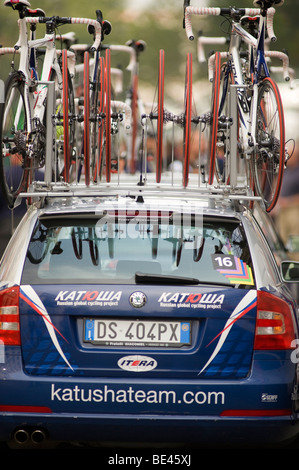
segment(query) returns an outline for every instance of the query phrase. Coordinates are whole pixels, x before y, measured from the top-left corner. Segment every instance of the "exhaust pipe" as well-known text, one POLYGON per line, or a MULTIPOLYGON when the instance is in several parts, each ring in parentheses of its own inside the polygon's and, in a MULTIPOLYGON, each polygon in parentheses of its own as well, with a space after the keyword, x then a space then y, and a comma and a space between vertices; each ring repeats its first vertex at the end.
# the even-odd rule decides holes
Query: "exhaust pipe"
POLYGON ((14 440, 19 444, 24 444, 28 441, 29 437, 29 436, 28 432, 24 429, 19 429, 15 431, 14 436, 14 440))
POLYGON ((30 439, 32 443, 37 445, 42 443, 46 438, 46 433, 41 429, 36 428, 32 431, 25 429, 18 429, 14 431, 13 438, 14 440, 17 444, 22 445, 26 444, 30 439))
POLYGON ((45 433, 41 429, 37 429, 33 431, 31 435, 31 441, 35 444, 41 444, 44 440, 46 437, 45 433))

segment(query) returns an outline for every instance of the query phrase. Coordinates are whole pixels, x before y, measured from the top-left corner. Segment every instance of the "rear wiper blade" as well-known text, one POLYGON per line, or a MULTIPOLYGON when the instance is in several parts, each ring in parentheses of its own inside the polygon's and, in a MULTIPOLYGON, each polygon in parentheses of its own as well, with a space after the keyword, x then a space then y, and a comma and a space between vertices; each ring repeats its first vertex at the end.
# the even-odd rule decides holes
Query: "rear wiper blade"
POLYGON ((199 280, 195 278, 177 276, 173 276, 158 274, 154 274, 135 272, 135 282, 139 284, 162 284, 167 284, 174 285, 178 284, 180 285, 187 284, 185 285, 191 284, 195 285, 199 284, 199 280))
POLYGON ((196 278, 177 276, 157 274, 153 274, 136 272, 135 275, 135 280, 136 284, 157 284, 174 285, 178 284, 179 285, 186 285, 190 284, 193 285, 204 284, 214 286, 234 287, 233 286, 223 282, 203 281, 196 278))

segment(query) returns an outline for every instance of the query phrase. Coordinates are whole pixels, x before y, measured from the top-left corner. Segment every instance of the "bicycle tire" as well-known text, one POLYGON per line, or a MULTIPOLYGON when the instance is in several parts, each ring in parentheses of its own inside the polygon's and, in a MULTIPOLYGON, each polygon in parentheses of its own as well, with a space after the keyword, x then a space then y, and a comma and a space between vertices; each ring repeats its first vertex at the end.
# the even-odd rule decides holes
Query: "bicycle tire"
POLYGON ((164 71, 165 57, 164 50, 160 50, 159 57, 158 87, 158 104, 157 127, 157 153, 156 176, 156 182, 160 184, 161 178, 162 169, 163 153, 163 135, 164 113, 164 71))
POLYGON ((208 184, 212 185, 214 180, 216 163, 216 151, 218 130, 219 114, 220 92, 221 63, 221 56, 219 52, 215 52, 215 65, 213 77, 212 94, 211 117, 212 121, 211 128, 209 143, 209 148, 210 162, 208 184))
POLYGON ((186 63, 185 91, 185 106, 184 127, 183 150, 184 154, 183 171, 183 186, 187 188, 189 177, 190 154, 191 138, 191 129, 192 107, 192 54, 188 52, 186 63))
POLYGON ((85 177, 85 183, 88 187, 90 183, 90 76, 89 57, 89 53, 87 50, 84 54, 84 70, 83 79, 84 107, 83 144, 84 163, 85 177))
POLYGON ((67 62, 67 52, 65 49, 62 53, 62 66, 63 88, 63 124, 64 146, 64 178, 66 182, 69 182, 69 172, 70 165, 69 142, 69 127, 68 104, 68 78, 67 69, 68 71, 67 62))
POLYGON ((0 137, 1 147, 0 170, 0 182, 4 198, 11 209, 14 205, 15 200, 19 193, 27 190, 30 170, 29 165, 27 168, 27 155, 26 151, 27 133, 28 128, 25 102, 24 95, 24 78, 20 73, 16 72, 10 75, 5 84, 5 102, 1 105, 0 118, 0 137))
POLYGON ((94 183, 96 182, 101 173, 103 137, 103 117, 105 102, 105 65, 103 57, 98 57, 98 64, 95 71, 94 84, 94 88, 92 91, 92 96, 91 100, 92 104, 92 113, 95 119, 92 124, 91 151, 91 165, 94 183), (99 119, 97 119, 97 115, 99 115, 99 119))
POLYGON ((277 83, 269 77, 265 77, 261 83, 258 94, 257 118, 256 131, 256 144, 253 156, 253 165, 254 187, 257 195, 261 197, 265 206, 266 211, 269 212, 275 207, 279 196, 283 175, 285 160, 285 131, 283 107, 277 83))
POLYGON ((137 116, 138 118, 138 75, 135 71, 132 81, 131 99, 132 121, 132 132, 131 147, 130 170, 131 173, 134 174, 136 170, 136 147, 137 137, 138 121, 137 116))
POLYGON ((72 162, 73 153, 73 149, 75 144, 75 129, 74 122, 72 118, 74 114, 75 110, 74 99, 74 95, 72 83, 68 67, 67 56, 67 50, 62 50, 62 71, 63 87, 62 91, 63 103, 63 125, 64 147, 64 167, 63 171, 65 182, 69 183, 70 179, 70 170, 72 162))
POLYGON ((106 101, 106 105, 105 109, 106 113, 105 120, 105 139, 106 161, 106 181, 110 183, 111 177, 111 54, 110 49, 106 49, 105 62, 105 79, 106 101))

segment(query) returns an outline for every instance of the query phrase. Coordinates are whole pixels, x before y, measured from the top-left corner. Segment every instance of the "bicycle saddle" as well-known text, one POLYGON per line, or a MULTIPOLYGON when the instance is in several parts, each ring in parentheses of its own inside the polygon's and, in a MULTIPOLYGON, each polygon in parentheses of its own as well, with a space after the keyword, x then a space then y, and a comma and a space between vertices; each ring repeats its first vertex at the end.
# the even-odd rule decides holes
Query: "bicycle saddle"
POLYGON ((26 0, 4 0, 4 6, 6 6, 15 7, 19 5, 19 6, 24 7, 31 7, 31 4, 26 0))
POLYGON ((42 9, 38 8, 33 10, 28 8, 27 10, 26 8, 26 17, 45 17, 45 13, 42 9))
POLYGON ((281 6, 284 2, 284 0, 253 0, 253 4, 254 6, 259 8, 260 7, 266 6, 270 7, 274 5, 277 6, 281 6))

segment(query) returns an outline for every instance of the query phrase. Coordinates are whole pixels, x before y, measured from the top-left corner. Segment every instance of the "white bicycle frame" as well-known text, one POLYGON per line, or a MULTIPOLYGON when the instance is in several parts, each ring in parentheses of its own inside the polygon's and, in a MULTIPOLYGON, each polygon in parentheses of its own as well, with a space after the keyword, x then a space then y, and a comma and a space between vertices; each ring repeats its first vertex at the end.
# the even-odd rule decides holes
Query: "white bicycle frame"
MULTIPOLYGON (((52 69, 56 73, 59 90, 62 90, 62 71, 58 61, 58 57, 61 52, 56 49, 55 42, 56 35, 54 26, 52 33, 46 33, 43 38, 35 39, 28 39, 27 24, 34 24, 45 23, 44 17, 23 17, 18 20, 19 32, 19 38, 12 51, 20 53, 20 58, 18 72, 22 74, 24 78, 24 97, 28 136, 34 130, 36 123, 41 123, 44 119, 46 100, 49 104, 49 112, 47 118, 46 155, 45 181, 51 182, 51 170, 53 162, 53 125, 51 117, 55 111, 54 98, 55 100, 54 86, 54 82, 50 82, 52 69), (30 51, 44 46, 46 48, 41 76, 38 80, 31 76, 30 59, 30 51), (35 89, 33 93, 30 88, 35 89)), ((68 18, 70 24, 83 24, 95 26, 95 39, 93 44, 91 50, 95 50, 99 48, 101 41, 102 25, 96 20, 85 18, 68 18)), ((19 108, 19 112, 17 111, 15 117, 15 122, 17 123, 22 104, 20 101, 19 108)), ((13 48, 2 48, 2 53, 11 53, 13 48)), ((74 54, 68 50, 68 56, 73 62, 74 54)), ((29 146, 29 157, 31 150, 29 146)))
MULTIPOLYGON (((58 61, 58 56, 55 44, 55 32, 46 35, 41 39, 28 40, 27 29, 27 23, 33 23, 37 24, 41 22, 40 18, 32 17, 26 17, 18 21, 20 32, 18 41, 15 46, 15 49, 20 49, 20 61, 19 70, 25 77, 25 97, 30 106, 27 106, 27 121, 29 124, 29 132, 31 129, 32 117, 37 118, 41 121, 43 118, 45 109, 44 104, 47 93, 47 89, 46 85, 50 80, 52 68, 54 69, 58 78, 59 87, 62 87, 62 73, 58 61), (29 56, 29 50, 44 46, 46 49, 41 77, 39 81, 42 85, 38 87, 38 91, 34 96, 29 91, 29 87, 33 85, 30 75, 29 56)), ((99 47, 101 39, 101 24, 94 20, 83 18, 71 18, 71 23, 84 24, 91 24, 96 28, 97 36, 93 48, 95 49, 99 47)))
MULTIPOLYGON (((276 10, 272 7, 267 10, 267 17, 262 15, 260 9, 249 8, 245 9, 245 14, 252 17, 259 16, 259 27, 258 38, 256 38, 246 31, 239 22, 233 21, 228 53, 222 53, 222 57, 230 59, 232 71, 234 78, 234 84, 230 87, 236 89, 236 93, 231 100, 231 108, 238 106, 240 121, 241 125, 239 139, 242 143, 247 160, 250 159, 252 153, 256 145, 255 136, 256 132, 257 120, 258 84, 262 67, 266 76, 269 76, 264 50, 265 30, 267 29, 269 37, 271 41, 276 41, 276 37, 273 30, 273 18, 276 10), (241 41, 245 42, 255 54, 253 59, 254 65, 252 72, 254 76, 251 103, 250 109, 244 109, 240 102, 242 98, 243 92, 248 86, 243 79, 242 66, 242 61, 239 53, 241 41)), ((221 12, 221 8, 206 8, 186 7, 185 12, 185 24, 187 37, 191 40, 194 39, 191 22, 191 14, 220 16, 221 12)), ((236 162, 236 145, 231 145, 231 168, 235 172, 236 162)), ((213 71, 215 56, 212 56, 209 61, 209 74, 210 80, 213 75, 213 71)), ((237 132, 235 123, 231 129, 231 133, 237 132)), ((232 109, 230 110, 237 118, 236 110, 232 109)), ((233 119, 234 124, 238 119, 233 119)))

